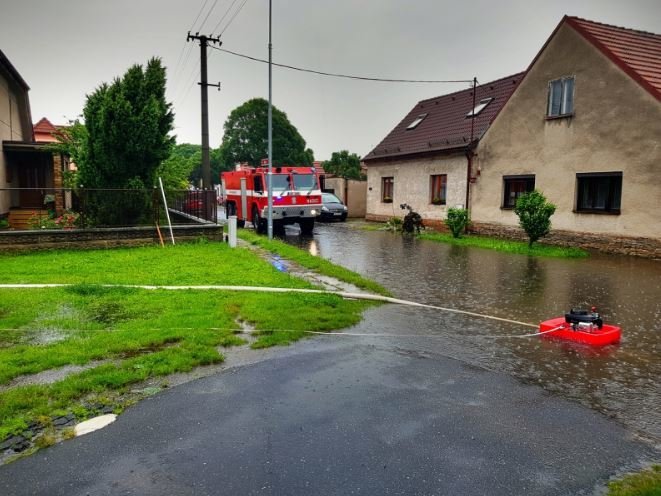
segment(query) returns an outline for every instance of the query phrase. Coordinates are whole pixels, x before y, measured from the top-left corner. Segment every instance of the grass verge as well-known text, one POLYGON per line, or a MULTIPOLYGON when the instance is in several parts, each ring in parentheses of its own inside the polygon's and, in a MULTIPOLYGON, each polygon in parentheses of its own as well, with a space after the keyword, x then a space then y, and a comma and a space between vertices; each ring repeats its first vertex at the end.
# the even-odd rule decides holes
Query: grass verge
POLYGON ((223 358, 217 348, 245 343, 236 334, 239 321, 250 322, 259 337, 252 347, 258 348, 292 342, 306 335, 306 330, 327 331, 352 326, 359 321, 362 311, 370 304, 362 301, 347 301, 333 295, 284 293, 280 294, 150 290, 74 286, 69 288, 20 290, 0 290, 0 327, 17 329, 9 338, 6 334, 0 349, 0 384, 5 386, 15 379, 72 365, 85 366, 101 360, 102 364, 72 374, 52 384, 32 384, 0 390, 0 439, 24 430, 31 421, 40 417, 51 417, 78 410, 77 417, 86 417, 80 402, 91 395, 97 397, 112 392, 123 392, 133 384, 177 372, 187 372, 198 366, 221 362, 223 358), (26 308, 26 301, 38 303, 26 308))
MULTIPOLYGON (((320 294, 242 292, 193 290, 170 291, 100 286, 106 284, 192 285, 248 285, 293 288, 312 288, 310 283, 279 271, 247 249, 231 249, 223 243, 201 243, 162 248, 149 247, 75 251, 69 250, 0 255, 4 283, 70 283, 70 287, 34 289, 0 289, 0 442, 13 434, 31 437, 30 430, 52 428, 53 418, 73 414, 78 422, 98 412, 87 405, 105 405, 117 410, 122 409, 121 397, 137 384, 177 372, 187 372, 198 366, 221 362, 224 358, 218 349, 245 343, 237 334, 241 320, 250 323, 257 338, 251 346, 258 348, 289 343, 309 334, 305 331, 328 331, 348 327, 359 322, 363 310, 374 303, 362 301, 348 301, 334 295, 320 294), (32 374, 41 374, 39 382, 32 374)), ((301 250, 291 247, 289 255, 301 250)))
POLYGON ((528 247, 528 243, 524 242, 504 239, 472 235, 464 236, 460 238, 454 238, 448 233, 424 232, 419 235, 419 238, 461 246, 467 246, 483 248, 509 253, 543 257, 568 258, 585 258, 589 256, 587 251, 577 248, 570 248, 547 245, 535 244, 532 248, 528 247))
POLYGON ((377 283, 365 278, 358 274, 346 268, 335 265, 328 261, 320 257, 312 255, 304 251, 280 241, 276 240, 269 240, 267 237, 258 235, 246 229, 240 229, 238 232, 239 237, 245 241, 262 248, 270 252, 297 263, 302 266, 320 273, 354 285, 357 287, 385 296, 392 296, 389 291, 377 283))
POLYGON ((607 496, 661 496, 661 465, 655 465, 648 469, 634 474, 630 474, 617 481, 609 482, 607 496))
POLYGON ((233 249, 224 243, 207 242, 175 245, 87 250, 58 250, 12 254, 0 254, 0 265, 3 269, 2 283, 59 283, 82 284, 139 284, 162 285, 224 285, 269 286, 292 288, 312 288, 310 284, 300 279, 281 273, 265 261, 261 260, 247 249, 233 249))

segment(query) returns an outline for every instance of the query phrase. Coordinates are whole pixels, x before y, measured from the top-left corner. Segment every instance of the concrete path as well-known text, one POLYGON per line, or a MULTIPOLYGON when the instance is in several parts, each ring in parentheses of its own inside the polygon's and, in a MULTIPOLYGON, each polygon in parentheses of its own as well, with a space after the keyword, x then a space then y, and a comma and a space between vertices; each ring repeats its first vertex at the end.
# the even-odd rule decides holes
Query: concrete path
POLYGON ((408 351, 394 342, 365 338, 320 337, 281 350, 258 364, 232 369, 164 392, 135 405, 105 429, 66 442, 9 465, 0 467, 0 495, 245 495, 249 494, 486 495, 541 495, 590 494, 611 475, 656 455, 651 447, 636 440, 618 424, 590 410, 548 394, 538 387, 522 385, 507 376, 472 367, 438 354, 408 351))

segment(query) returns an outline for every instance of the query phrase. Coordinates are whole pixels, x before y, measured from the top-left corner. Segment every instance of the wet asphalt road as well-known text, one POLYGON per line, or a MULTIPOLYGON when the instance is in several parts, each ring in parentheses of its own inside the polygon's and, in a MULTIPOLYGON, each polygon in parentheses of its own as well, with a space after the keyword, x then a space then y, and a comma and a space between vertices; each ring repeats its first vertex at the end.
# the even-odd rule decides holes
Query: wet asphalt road
MULTIPOLYGON (((60 444, 0 469, 0 495, 237 495, 242 494, 491 495, 541 495, 588 494, 612 474, 652 458, 655 453, 618 424, 586 408, 545 393, 538 387, 526 386, 502 374, 486 371, 440 355, 411 352, 398 346, 368 339, 321 337, 280 351, 276 357, 173 388, 130 408, 107 428, 60 444)), ((353 330, 367 330, 369 318, 353 330)), ((370 310, 375 315, 388 307, 370 310)))

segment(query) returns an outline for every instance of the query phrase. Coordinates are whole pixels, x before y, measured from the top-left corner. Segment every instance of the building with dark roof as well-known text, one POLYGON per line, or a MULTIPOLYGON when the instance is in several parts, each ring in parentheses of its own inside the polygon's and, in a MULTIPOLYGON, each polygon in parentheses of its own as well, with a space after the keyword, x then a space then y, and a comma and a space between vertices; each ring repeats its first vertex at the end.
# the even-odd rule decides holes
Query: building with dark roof
POLYGON ((661 170, 661 35, 565 16, 525 72, 477 87, 475 117, 470 116, 473 98, 470 89, 421 102, 363 159, 368 168, 367 219, 380 220, 401 214, 399 203, 410 203, 423 217, 426 224, 441 225, 449 207, 469 206, 473 231, 510 237, 524 237, 513 209, 516 199, 525 191, 540 190, 557 208, 552 218, 553 232, 545 240, 559 244, 578 245, 614 252, 661 258, 661 185, 656 177, 661 170))
POLYGON ((477 149, 474 164, 481 173, 471 188, 471 216, 477 231, 513 236, 521 233, 513 207, 517 197, 523 192, 538 189, 557 207, 552 219, 553 230, 547 241, 563 244, 599 248, 607 251, 661 257, 661 187, 658 178, 661 168, 661 35, 612 26, 565 16, 527 69, 520 83, 482 139, 477 149))
POLYGON ((479 141, 519 83, 522 77, 521 73, 467 89, 418 102, 397 126, 363 159, 368 171, 367 218, 373 220, 384 220, 393 216, 401 203, 411 204, 428 223, 446 218, 448 208, 466 204, 466 195, 473 153, 479 141))

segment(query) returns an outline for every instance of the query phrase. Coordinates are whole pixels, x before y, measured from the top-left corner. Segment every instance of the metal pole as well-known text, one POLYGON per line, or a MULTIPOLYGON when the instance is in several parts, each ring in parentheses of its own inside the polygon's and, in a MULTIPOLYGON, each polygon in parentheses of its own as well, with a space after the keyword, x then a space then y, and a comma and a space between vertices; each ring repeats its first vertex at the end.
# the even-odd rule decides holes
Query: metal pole
POLYGON ((268 228, 268 239, 273 239, 273 214, 272 167, 272 83, 272 0, 269 0, 269 39, 268 48, 269 56, 268 73, 269 85, 268 118, 268 171, 267 178, 268 200, 268 212, 267 216, 268 228))
POLYGON ((162 195, 166 216, 167 217, 170 234, 171 240, 173 245, 175 245, 175 239, 174 239, 172 226, 169 214, 168 206, 165 194, 161 177, 159 177, 159 182, 160 188, 162 195))

